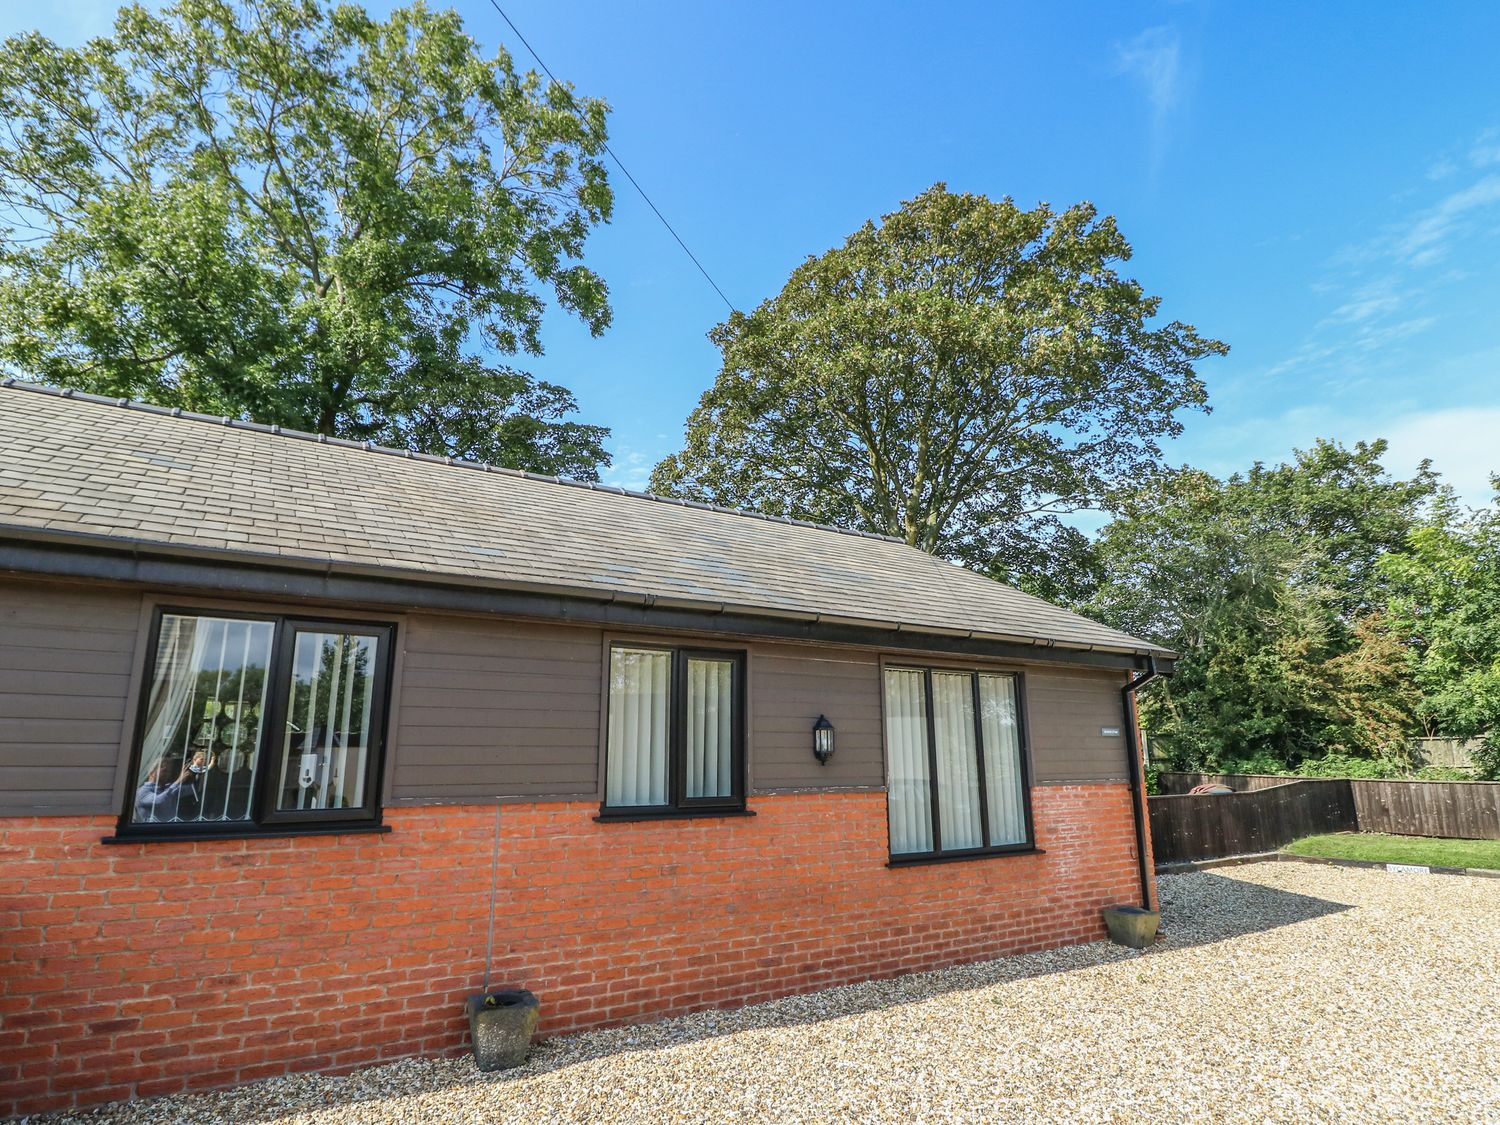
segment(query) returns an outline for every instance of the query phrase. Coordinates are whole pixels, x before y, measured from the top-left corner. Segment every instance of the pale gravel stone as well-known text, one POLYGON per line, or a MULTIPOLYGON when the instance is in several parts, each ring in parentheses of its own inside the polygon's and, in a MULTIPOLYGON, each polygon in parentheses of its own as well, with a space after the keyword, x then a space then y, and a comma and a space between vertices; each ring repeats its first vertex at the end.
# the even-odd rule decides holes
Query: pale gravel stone
POLYGON ((312 1125, 502 1122, 858 1122, 1136 1121, 1165 1122, 1500 1122, 1500 881, 1289 864, 1258 865, 1161 879, 1166 939, 1144 954, 1100 943, 838 989, 729 1012, 708 1012, 651 1025, 572 1036, 540 1047, 522 1069, 483 1076, 466 1060, 411 1060, 339 1078, 309 1076, 276 1080, 218 1093, 114 1105, 66 1119, 101 1125, 157 1125, 162 1122, 312 1125))

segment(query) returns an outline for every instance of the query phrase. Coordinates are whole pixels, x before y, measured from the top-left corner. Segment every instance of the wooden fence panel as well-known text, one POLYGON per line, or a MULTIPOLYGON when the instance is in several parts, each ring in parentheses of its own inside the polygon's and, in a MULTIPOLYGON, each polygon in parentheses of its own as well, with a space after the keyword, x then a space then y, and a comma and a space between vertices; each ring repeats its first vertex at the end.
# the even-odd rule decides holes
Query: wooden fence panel
POLYGON ((1158 776, 1158 786, 1164 794, 1176 795, 1188 793, 1191 788, 1203 783, 1223 784, 1237 792, 1252 791, 1283 785, 1298 779, 1274 775, 1213 774, 1163 771, 1158 776))
POLYGON ((1304 836, 1355 829, 1357 821, 1354 800, 1347 782, 1336 779, 1313 779, 1284 781, 1280 784, 1243 792, 1215 795, 1176 795, 1153 797, 1148 800, 1155 857, 1158 863, 1186 862, 1271 851, 1304 836))
POLYGON ((1470 769, 1474 766, 1473 753, 1481 744, 1481 740, 1462 740, 1443 738, 1419 738, 1414 740, 1414 748, 1417 759, 1422 765, 1470 769))
POLYGON ((1500 783, 1343 779, 1289 779, 1265 775, 1210 775, 1190 773, 1162 773, 1158 782, 1169 795, 1149 798, 1153 846, 1158 863, 1195 861, 1270 851, 1303 836, 1342 831, 1360 831, 1449 838, 1500 839, 1500 783), (1207 782, 1224 784, 1235 790, 1232 794, 1187 796, 1189 788, 1207 782))
POLYGON ((1360 831, 1451 838, 1500 839, 1500 782, 1464 782, 1355 780, 1351 782, 1360 831))

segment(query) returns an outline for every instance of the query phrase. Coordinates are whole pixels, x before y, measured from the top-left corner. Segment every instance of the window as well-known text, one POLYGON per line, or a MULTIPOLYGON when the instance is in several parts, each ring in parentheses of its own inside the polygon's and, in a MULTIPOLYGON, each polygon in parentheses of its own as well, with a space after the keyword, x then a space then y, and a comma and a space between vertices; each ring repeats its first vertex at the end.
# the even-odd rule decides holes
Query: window
POLYGON ((885 701, 889 780, 888 807, 890 846, 892 857, 927 857, 980 854, 1028 849, 1032 841, 1026 767, 1022 746, 1018 683, 1016 675, 891 667, 885 670, 885 701))
POLYGON ((120 833, 240 834, 261 829, 314 828, 378 819, 378 771, 383 749, 387 668, 392 636, 391 626, 163 610, 158 616, 146 698, 142 701, 131 785, 120 833))
POLYGON ((610 651, 604 812, 681 812, 743 808, 743 659, 742 654, 615 645, 610 651))

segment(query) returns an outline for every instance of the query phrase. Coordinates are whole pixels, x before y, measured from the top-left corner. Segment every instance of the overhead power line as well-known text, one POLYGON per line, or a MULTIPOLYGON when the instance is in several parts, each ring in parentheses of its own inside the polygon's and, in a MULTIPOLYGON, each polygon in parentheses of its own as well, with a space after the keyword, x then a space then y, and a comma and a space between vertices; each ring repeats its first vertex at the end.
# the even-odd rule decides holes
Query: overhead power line
MULTIPOLYGON (((603 146, 605 151, 640 195, 667 230, 732 313, 736 308, 703 265, 621 160, 605 142, 603 146)), ((554 83, 562 84, 551 71, 543 60, 496 0, 488 0, 493 7, 532 56, 543 71, 554 83)))

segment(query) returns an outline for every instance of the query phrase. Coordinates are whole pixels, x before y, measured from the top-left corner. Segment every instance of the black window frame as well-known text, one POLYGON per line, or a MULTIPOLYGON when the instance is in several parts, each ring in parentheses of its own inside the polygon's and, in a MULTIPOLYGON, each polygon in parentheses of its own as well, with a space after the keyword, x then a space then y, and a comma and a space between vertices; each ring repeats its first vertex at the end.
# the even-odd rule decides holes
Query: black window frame
MULTIPOLYGON (((887 843, 890 866, 899 866, 1037 852, 1032 799, 1032 781, 1024 673, 1019 671, 892 662, 881 664, 882 727, 886 722, 886 673, 890 671, 921 672, 923 680, 929 785, 929 814, 931 818, 933 849, 925 852, 890 852, 890 785, 887 771, 887 843), (935 707, 933 696, 933 676, 934 672, 969 675, 973 703, 976 767, 982 838, 987 842, 978 848, 946 849, 942 848, 935 707), (989 845, 990 827, 980 687, 980 676, 1009 677, 1015 687, 1018 764, 1020 773, 1026 838, 1021 842, 997 845, 989 845)), ((889 772, 889 745, 884 749, 889 772)))
POLYGON ((323 834, 359 831, 383 831, 383 779, 388 741, 396 624, 390 621, 321 616, 314 614, 184 605, 158 605, 153 609, 148 653, 135 701, 136 708, 124 798, 115 836, 106 842, 124 842, 323 834), (265 710, 260 719, 260 759, 248 820, 227 821, 135 822, 133 818, 146 730, 147 699, 160 657, 162 622, 169 615, 267 623, 273 626, 265 710), (275 798, 297 635, 311 632, 337 632, 379 636, 375 667, 371 676, 371 727, 364 785, 367 804, 351 809, 277 810, 275 798))
POLYGON ((746 815, 746 728, 747 722, 746 651, 618 640, 608 644, 604 673, 605 709, 599 820, 634 820, 715 815, 746 815), (614 652, 619 649, 670 653, 672 657, 668 714, 667 779, 668 803, 660 805, 609 805, 608 787, 610 710, 614 707, 612 668, 614 652), (728 661, 732 663, 731 772, 731 794, 726 797, 686 797, 686 752, 687 666, 691 659, 728 661))

